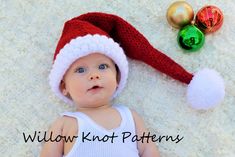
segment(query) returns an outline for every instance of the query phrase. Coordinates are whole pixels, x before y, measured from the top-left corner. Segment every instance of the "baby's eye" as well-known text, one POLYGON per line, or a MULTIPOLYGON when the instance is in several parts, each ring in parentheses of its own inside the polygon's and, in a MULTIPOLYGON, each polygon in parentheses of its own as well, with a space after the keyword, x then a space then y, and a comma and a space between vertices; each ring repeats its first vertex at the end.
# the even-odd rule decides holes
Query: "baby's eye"
POLYGON ((108 67, 108 65, 106 64, 100 64, 99 67, 99 69, 104 70, 102 69, 107 69, 108 67))
POLYGON ((75 72, 82 73, 86 72, 85 71, 85 68, 84 67, 81 67, 77 68, 75 72))

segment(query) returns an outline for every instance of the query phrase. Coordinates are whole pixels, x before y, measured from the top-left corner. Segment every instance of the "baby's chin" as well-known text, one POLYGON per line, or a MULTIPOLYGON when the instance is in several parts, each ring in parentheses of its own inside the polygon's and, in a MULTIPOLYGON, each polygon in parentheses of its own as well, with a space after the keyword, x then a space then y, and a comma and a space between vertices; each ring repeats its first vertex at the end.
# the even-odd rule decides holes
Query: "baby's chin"
POLYGON ((108 98, 100 98, 94 99, 96 98, 90 98, 89 100, 81 102, 77 102, 76 104, 78 108, 91 108, 89 109, 96 108, 100 108, 104 106, 111 105, 111 97, 106 97, 108 98))

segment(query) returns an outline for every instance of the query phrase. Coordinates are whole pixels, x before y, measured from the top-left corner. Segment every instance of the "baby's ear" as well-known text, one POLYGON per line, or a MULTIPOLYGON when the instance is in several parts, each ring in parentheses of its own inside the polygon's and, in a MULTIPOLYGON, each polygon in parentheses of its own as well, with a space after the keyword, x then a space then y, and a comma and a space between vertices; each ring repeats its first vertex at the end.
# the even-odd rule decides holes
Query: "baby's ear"
POLYGON ((119 69, 117 65, 115 63, 116 72, 116 76, 117 84, 119 84, 121 75, 119 69))
POLYGON ((61 80, 60 87, 60 91, 61 91, 63 95, 67 96, 68 93, 66 89, 65 81, 63 80, 61 80))

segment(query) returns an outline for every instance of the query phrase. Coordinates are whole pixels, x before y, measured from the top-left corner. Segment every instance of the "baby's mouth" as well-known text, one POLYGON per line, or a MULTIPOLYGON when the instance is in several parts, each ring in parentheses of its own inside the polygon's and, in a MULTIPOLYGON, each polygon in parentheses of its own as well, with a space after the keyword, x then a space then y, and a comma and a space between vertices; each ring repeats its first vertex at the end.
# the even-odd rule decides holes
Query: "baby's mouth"
POLYGON ((104 88, 97 85, 96 85, 94 86, 93 87, 88 89, 88 91, 95 90, 97 90, 102 88, 104 88))

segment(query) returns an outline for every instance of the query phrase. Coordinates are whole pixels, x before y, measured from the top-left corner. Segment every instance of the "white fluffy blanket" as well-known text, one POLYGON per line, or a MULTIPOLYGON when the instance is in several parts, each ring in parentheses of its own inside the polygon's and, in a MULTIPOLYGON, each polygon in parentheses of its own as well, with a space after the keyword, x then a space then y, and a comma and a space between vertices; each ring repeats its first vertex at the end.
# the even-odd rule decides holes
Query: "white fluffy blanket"
POLYGON ((53 0, 49 1, 43 0, 0 0, 0 105, 0 152, 2 157, 8 157, 12 156, 25 157, 38 156, 41 149, 42 143, 34 141, 25 143, 23 133, 33 135, 35 131, 40 132, 43 137, 43 131, 47 130, 50 124, 58 117, 61 112, 75 109, 59 101, 50 90, 48 83, 48 76, 52 63, 52 59, 56 44, 60 35, 65 21, 71 18, 90 11, 99 11, 116 14, 122 17, 133 25, 148 38, 152 44, 186 68, 188 71, 195 72, 204 67, 213 68, 220 72, 225 81, 226 89, 226 94, 224 102, 213 109, 204 112, 194 110, 187 105, 185 98, 186 86, 162 74, 141 62, 130 60, 130 73, 127 86, 121 96, 114 101, 122 103, 134 109, 143 117, 147 127, 158 136, 168 135, 184 137, 179 143, 163 140, 156 143, 160 151, 161 156, 166 157, 231 157, 235 155, 235 31, 235 0, 188 0, 196 12, 202 7, 208 4, 217 5, 224 13, 224 23, 221 29, 215 33, 206 36, 206 42, 202 49, 196 53, 184 54, 177 44, 176 38, 178 30, 172 28, 168 25, 165 14, 168 7, 174 0, 118 0, 114 1, 106 0, 81 0, 59 1, 53 0))

